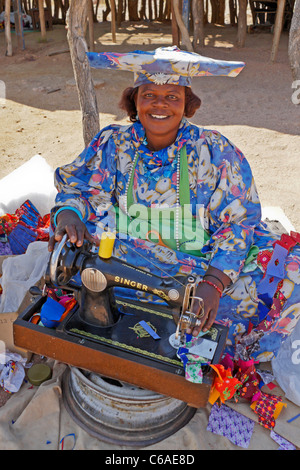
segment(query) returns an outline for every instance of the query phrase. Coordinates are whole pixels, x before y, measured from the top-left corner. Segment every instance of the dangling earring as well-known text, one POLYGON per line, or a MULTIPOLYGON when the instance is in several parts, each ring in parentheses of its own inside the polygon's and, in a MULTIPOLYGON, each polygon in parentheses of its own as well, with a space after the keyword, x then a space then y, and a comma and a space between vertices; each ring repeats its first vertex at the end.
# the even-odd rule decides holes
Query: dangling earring
POLYGON ((139 118, 138 113, 137 112, 135 118, 138 122, 139 118))

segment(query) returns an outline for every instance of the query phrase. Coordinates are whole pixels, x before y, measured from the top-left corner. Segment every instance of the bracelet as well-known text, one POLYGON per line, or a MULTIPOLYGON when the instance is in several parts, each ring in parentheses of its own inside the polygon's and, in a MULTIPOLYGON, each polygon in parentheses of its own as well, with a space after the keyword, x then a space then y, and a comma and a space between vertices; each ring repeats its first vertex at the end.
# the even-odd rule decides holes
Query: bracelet
POLYGON ((199 282, 201 283, 205 283, 213 287, 217 290, 220 295, 220 297, 221 297, 223 293, 221 289, 215 284, 211 282, 204 279, 203 279, 199 282))
POLYGON ((56 211, 53 219, 53 223, 55 227, 57 226, 56 219, 57 219, 57 215, 64 210, 71 210, 75 212, 82 221, 82 215, 79 210, 71 206, 63 206, 56 211))
POLYGON ((210 274, 206 274, 203 276, 203 280, 206 276, 212 277, 216 279, 222 284, 223 290, 225 289, 224 283, 223 283, 221 279, 220 280, 217 276, 210 274))

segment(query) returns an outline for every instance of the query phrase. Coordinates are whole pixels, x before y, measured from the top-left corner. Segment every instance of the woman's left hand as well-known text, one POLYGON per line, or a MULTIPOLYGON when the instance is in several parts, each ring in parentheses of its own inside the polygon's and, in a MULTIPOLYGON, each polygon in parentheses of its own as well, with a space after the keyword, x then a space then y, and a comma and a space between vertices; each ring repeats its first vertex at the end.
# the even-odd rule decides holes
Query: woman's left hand
MULTIPOLYGON (((220 295, 216 288, 204 282, 199 284, 196 288, 195 296, 199 297, 203 299, 203 315, 200 319, 202 325, 192 328, 194 329, 187 329, 187 333, 197 337, 201 330, 202 331, 205 332, 211 328, 214 322, 217 315, 219 304, 220 299, 220 295)), ((198 311, 192 312, 198 315, 200 313, 199 308, 199 302, 195 302, 195 311, 198 306, 198 311)))

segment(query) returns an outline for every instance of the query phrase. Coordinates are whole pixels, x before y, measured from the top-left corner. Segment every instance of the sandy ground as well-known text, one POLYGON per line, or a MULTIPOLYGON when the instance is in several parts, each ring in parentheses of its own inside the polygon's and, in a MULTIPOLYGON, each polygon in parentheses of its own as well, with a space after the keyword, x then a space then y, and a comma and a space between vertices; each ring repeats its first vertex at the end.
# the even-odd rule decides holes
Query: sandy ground
MULTIPOLYGON (((296 229, 300 230, 299 184, 300 164, 300 106, 293 103, 292 96, 295 91, 288 62, 288 34, 284 32, 281 38, 279 51, 276 63, 269 62, 273 36, 269 33, 248 34, 245 47, 241 49, 235 47, 237 28, 206 25, 206 47, 199 53, 219 59, 246 61, 246 67, 237 79, 219 77, 194 80, 193 89, 202 99, 202 106, 192 120, 195 124, 220 131, 229 138, 243 151, 251 165, 263 206, 281 206, 296 229)), ((76 87, 72 85, 73 73, 69 52, 64 52, 68 47, 65 27, 55 25, 53 31, 47 31, 47 43, 41 43, 39 31, 25 32, 25 51, 16 50, 16 38, 13 33, 14 55, 6 58, 4 33, 0 32, 0 114, 0 179, 37 154, 42 155, 53 168, 73 160, 83 149, 81 114, 76 87)), ((117 44, 111 42, 110 23, 100 23, 95 26, 96 51, 129 51, 139 48, 148 50, 172 44, 171 28, 169 24, 153 23, 124 23, 117 33, 117 44)), ((132 75, 125 72, 93 71, 93 77, 104 82, 103 86, 96 89, 101 127, 113 122, 127 122, 127 118, 117 107, 123 89, 132 83, 132 75)), ((8 398, 3 391, 0 395, 0 405, 4 404, 8 398)), ((300 101, 300 90, 296 97, 300 101)))
MULTIPOLYGON (((288 33, 283 31, 276 63, 269 62, 273 37, 271 33, 259 32, 248 34, 244 49, 235 47, 237 28, 229 26, 206 25, 206 44, 200 53, 215 58, 246 61, 246 67, 237 79, 221 77, 206 77, 194 80, 193 89, 202 99, 202 106, 191 120, 200 126, 217 129, 229 138, 243 151, 251 165, 263 206, 281 206, 296 229, 300 230, 299 184, 300 164, 300 105, 293 104, 292 95, 300 100, 300 90, 294 89, 288 61, 288 33)), ((53 31, 47 31, 47 43, 42 43, 39 31, 25 31, 25 51, 16 50, 16 37, 13 32, 14 56, 5 57, 5 42, 4 33, 0 32, 0 80, 4 81, 6 95, 0 98, 0 179, 36 154, 42 155, 53 168, 72 160, 84 147, 82 134, 81 113, 76 86, 72 86, 73 72, 69 52, 52 55, 68 48, 65 27, 55 25, 53 31)), ((158 23, 140 23, 130 24, 125 22, 117 32, 117 44, 112 43, 109 23, 99 23, 95 25, 95 51, 130 51, 138 48, 149 49, 172 44, 171 25, 158 23)), ((127 72, 94 71, 93 77, 104 82, 103 86, 96 89, 101 127, 113 122, 126 123, 127 119, 117 106, 122 90, 132 83, 132 74, 127 72)))

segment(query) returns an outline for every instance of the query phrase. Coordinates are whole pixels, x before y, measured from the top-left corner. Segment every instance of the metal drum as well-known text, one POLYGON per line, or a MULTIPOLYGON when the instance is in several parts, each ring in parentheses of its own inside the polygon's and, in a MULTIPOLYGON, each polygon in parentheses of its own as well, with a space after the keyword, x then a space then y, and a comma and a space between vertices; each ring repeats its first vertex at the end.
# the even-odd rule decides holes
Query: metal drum
POLYGON ((104 377, 94 373, 81 370, 75 367, 69 367, 63 375, 63 398, 65 407, 75 422, 87 432, 105 442, 113 444, 140 447, 149 445, 167 438, 188 423, 195 413, 196 409, 179 400, 161 395, 126 383, 104 377))

